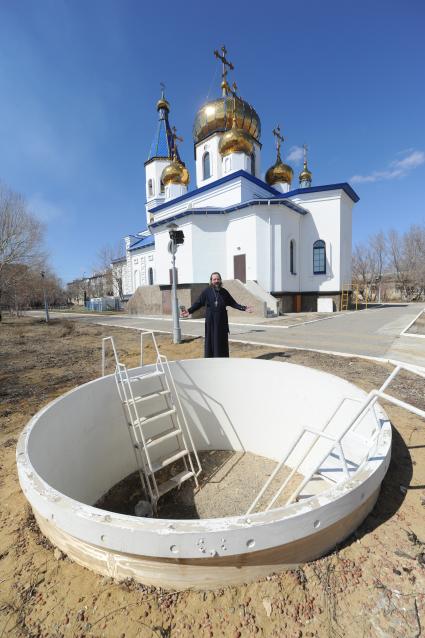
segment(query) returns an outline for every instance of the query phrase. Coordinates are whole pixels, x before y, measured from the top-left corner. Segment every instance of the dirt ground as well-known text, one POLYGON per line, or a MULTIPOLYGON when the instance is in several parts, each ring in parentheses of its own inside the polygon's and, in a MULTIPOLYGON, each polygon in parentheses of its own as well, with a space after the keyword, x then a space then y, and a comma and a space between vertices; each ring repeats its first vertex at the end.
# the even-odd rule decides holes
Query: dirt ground
POLYGON ((416 320, 412 325, 407 332, 410 334, 414 334, 425 335, 425 312, 423 312, 416 320))
MULTIPOLYGON (((139 341, 137 331, 86 325, 68 320, 54 320, 49 325, 34 319, 7 319, 0 324, 0 393, 0 636, 113 638, 194 637, 199 638, 220 636, 238 638, 254 635, 269 637, 419 637, 425 630, 425 425, 423 420, 394 406, 384 405, 393 423, 393 447, 392 460, 375 508, 355 534, 328 555, 293 571, 275 575, 254 583, 207 592, 168 592, 127 581, 116 583, 78 566, 57 550, 41 535, 19 486, 15 463, 15 446, 20 432, 31 416, 49 401, 75 386, 99 376, 101 337, 112 334, 128 365, 137 365, 139 341)), ((391 368, 387 366, 353 357, 341 358, 305 351, 269 349, 231 343, 231 356, 275 359, 310 366, 336 374, 368 390, 381 384, 391 368)), ((389 388, 390 393, 425 409, 423 380, 405 374, 389 388)), ((167 335, 159 337, 160 349, 171 358, 202 357, 202 339, 191 340, 174 347, 167 335)))
MULTIPOLYGON (((166 519, 193 519, 227 517, 243 515, 247 510, 275 468, 277 463, 271 459, 247 452, 236 452, 225 450, 208 450, 199 453, 202 472, 199 478, 199 488, 195 487, 193 479, 184 483, 180 489, 173 489, 162 497, 158 504, 158 517, 166 519)), ((105 510, 125 514, 134 515, 135 507, 139 500, 146 500, 146 495, 142 487, 139 475, 136 471, 112 487, 94 506, 105 510)), ((291 469, 284 465, 274 479, 257 505, 255 511, 260 511, 265 508, 272 497, 290 473, 291 469)), ((276 507, 283 506, 304 477, 296 472, 276 502, 276 507)), ((157 481, 161 483, 185 468, 181 461, 165 468, 156 474, 157 481)))

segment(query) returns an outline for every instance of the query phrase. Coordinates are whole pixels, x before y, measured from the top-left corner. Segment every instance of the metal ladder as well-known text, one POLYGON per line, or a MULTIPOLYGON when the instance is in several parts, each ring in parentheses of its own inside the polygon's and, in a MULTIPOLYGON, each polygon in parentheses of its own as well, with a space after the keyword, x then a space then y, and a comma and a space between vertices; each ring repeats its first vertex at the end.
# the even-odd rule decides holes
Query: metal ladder
POLYGON ((113 337, 105 337, 102 341, 102 375, 105 375, 106 345, 110 341, 115 362, 115 378, 118 394, 122 404, 135 454, 142 486, 152 505, 154 514, 156 514, 158 500, 165 494, 176 487, 180 487, 187 480, 193 478, 198 488, 198 477, 202 470, 199 459, 171 372, 167 357, 160 353, 153 331, 141 329, 141 365, 143 369, 143 334, 151 337, 156 355, 155 370, 130 377, 126 366, 119 361, 113 337), (183 470, 171 475, 166 481, 158 482, 156 473, 179 460, 182 460, 183 470), (158 380, 157 388, 147 393, 143 392, 143 386, 146 380, 158 380), (158 451, 164 442, 174 442, 171 450, 158 457, 158 451), (155 411, 151 407, 153 399, 160 400, 163 404, 162 409, 155 411))
POLYGON ((348 310, 349 306, 349 295, 351 291, 352 285, 349 283, 343 285, 341 293, 340 307, 340 311, 343 311, 348 310))

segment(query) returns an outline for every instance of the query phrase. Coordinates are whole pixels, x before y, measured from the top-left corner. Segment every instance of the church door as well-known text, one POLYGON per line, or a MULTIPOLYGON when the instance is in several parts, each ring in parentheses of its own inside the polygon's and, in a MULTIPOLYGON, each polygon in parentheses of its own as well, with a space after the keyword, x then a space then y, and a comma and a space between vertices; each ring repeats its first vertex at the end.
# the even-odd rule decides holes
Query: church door
POLYGON ((246 254, 240 255, 234 255, 234 278, 239 279, 242 283, 246 283, 246 254))

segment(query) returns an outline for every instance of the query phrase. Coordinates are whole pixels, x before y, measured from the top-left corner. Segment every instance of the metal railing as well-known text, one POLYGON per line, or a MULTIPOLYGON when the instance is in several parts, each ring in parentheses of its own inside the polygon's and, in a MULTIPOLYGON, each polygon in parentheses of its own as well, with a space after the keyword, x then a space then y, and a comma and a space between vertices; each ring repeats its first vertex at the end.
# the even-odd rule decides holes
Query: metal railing
POLYGON ((380 430, 381 424, 375 410, 375 404, 380 398, 405 409, 425 419, 425 411, 385 393, 386 389, 401 370, 409 371, 425 379, 425 368, 397 362, 396 366, 380 388, 372 390, 366 397, 357 411, 338 435, 330 435, 325 431, 346 400, 357 400, 346 396, 338 405, 326 422, 322 430, 318 430, 308 426, 304 426, 284 457, 278 464, 263 486, 247 511, 246 515, 252 513, 271 484, 290 456, 296 449, 304 435, 308 433, 314 435, 313 440, 292 469, 290 473, 281 484, 263 511, 267 511, 272 507, 306 459, 317 442, 321 438, 328 440, 332 443, 312 468, 306 475, 284 504, 285 507, 295 501, 302 491, 315 475, 320 473, 320 469, 330 454, 336 449, 338 450, 342 473, 346 481, 350 476, 346 457, 343 449, 342 440, 350 431, 354 431, 358 425, 368 412, 372 412, 378 427, 372 433, 372 438, 366 454, 356 469, 360 469, 368 460, 370 452, 375 446, 380 430))

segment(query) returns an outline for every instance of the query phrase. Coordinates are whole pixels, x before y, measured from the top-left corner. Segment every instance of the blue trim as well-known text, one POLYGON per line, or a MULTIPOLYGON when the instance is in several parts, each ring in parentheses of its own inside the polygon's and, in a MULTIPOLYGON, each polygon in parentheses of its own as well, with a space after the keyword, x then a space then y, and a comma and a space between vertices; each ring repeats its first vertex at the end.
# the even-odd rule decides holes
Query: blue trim
POLYGON ((129 251, 137 250, 143 248, 150 246, 155 244, 155 240, 153 236, 152 236, 142 238, 138 241, 137 241, 130 246, 129 251))
POLYGON ((117 263, 126 261, 126 257, 124 256, 114 259, 111 260, 111 263, 117 263))
POLYGON ((149 224, 149 228, 154 228, 191 215, 203 215, 223 215, 249 207, 254 206, 267 206, 280 205, 282 204, 294 211, 302 215, 308 214, 308 211, 297 204, 288 200, 284 200, 277 198, 270 199, 260 199, 252 200, 233 206, 221 209, 208 208, 198 209, 190 209, 154 223, 149 224))
POLYGON ((299 188, 283 194, 258 178, 243 170, 241 170, 224 177, 223 177, 197 189, 188 192, 168 202, 161 204, 150 210, 151 213, 155 213, 181 202, 194 196, 222 185, 238 178, 244 178, 267 191, 271 194, 280 199, 286 199, 295 195, 341 189, 351 198, 354 203, 358 202, 360 198, 348 183, 340 183, 321 186, 317 186, 305 188, 299 188))
POLYGON ((158 205, 158 206, 150 210, 151 214, 159 211, 199 194, 207 191, 238 178, 243 177, 260 187, 269 192, 275 196, 281 196, 282 194, 278 191, 244 170, 240 170, 231 174, 214 181, 206 185, 192 191, 190 191, 166 203, 158 205))
POLYGON ((304 188, 300 188, 296 189, 284 194, 285 195, 280 194, 280 197, 291 197, 297 195, 302 194, 335 190, 341 189, 351 198, 354 203, 358 202, 360 198, 351 186, 347 183, 338 183, 329 185, 317 186, 304 188))

